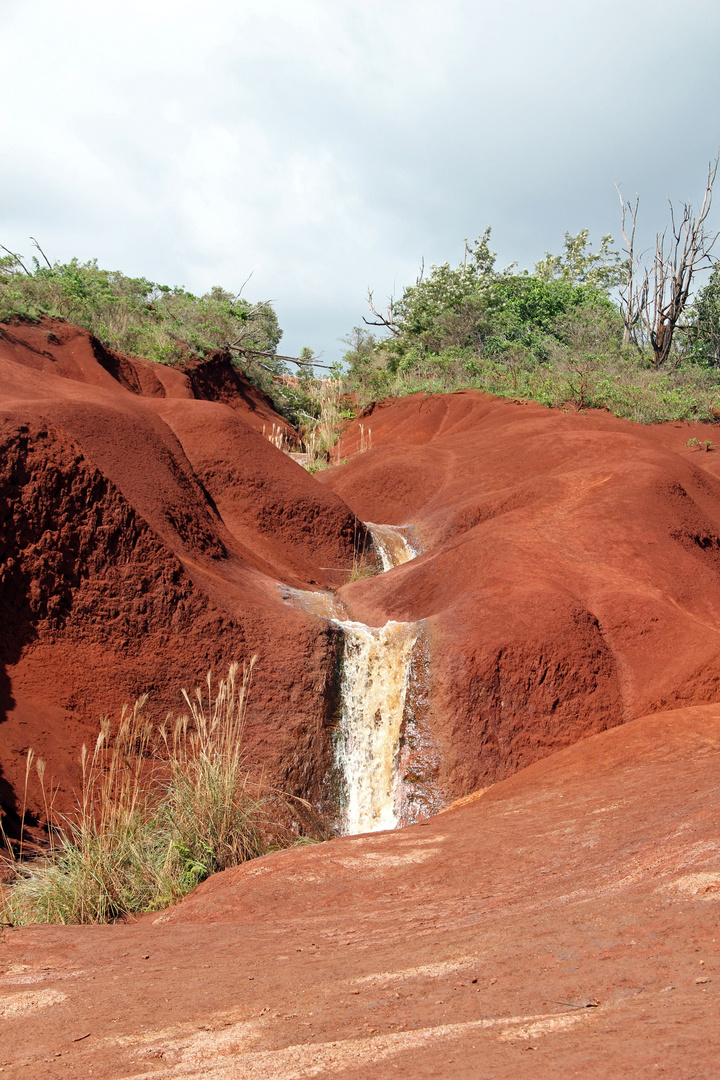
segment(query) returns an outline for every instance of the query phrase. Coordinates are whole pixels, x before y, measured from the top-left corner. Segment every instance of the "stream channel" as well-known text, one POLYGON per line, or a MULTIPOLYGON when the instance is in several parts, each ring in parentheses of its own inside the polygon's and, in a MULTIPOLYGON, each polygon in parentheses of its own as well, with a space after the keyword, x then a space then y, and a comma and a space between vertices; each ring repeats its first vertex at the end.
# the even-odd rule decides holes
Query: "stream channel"
MULTIPOLYGON (((402 795, 400 788, 398 764, 402 726, 414 649, 420 636, 420 624, 390 621, 380 628, 347 619, 340 600, 333 593, 297 590, 286 586, 281 589, 284 601, 332 622, 342 630, 342 653, 336 758, 344 789, 342 828, 343 834, 355 834, 396 828, 400 822, 402 795)), ((418 556, 402 527, 375 524, 367 522, 383 573, 418 556)))

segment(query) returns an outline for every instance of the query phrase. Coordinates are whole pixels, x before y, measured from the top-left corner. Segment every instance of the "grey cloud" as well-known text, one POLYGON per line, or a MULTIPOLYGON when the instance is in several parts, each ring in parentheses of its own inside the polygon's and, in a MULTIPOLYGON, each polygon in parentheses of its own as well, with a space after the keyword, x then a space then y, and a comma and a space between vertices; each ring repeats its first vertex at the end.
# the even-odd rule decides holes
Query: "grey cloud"
POLYGON ((336 339, 361 320, 367 284, 382 296, 412 281, 420 261, 458 260, 463 242, 491 224, 500 262, 531 266, 547 249, 559 250, 564 229, 618 233, 617 180, 627 194, 641 191, 644 234, 665 222, 665 197, 697 199, 708 159, 719 145, 720 9, 714 1, 687 0, 681 8, 664 0, 445 2, 357 0, 215 0, 201 7, 188 1, 97 5, 86 0, 32 0, 3 8, 0 18, 5 58, 5 83, 23 91, 3 98, 3 152, 0 164, 0 242, 27 252, 30 232, 57 258, 98 256, 100 263, 201 291, 218 282, 233 287, 254 271, 247 294, 276 299, 287 351, 309 343, 331 359, 343 352, 336 339))

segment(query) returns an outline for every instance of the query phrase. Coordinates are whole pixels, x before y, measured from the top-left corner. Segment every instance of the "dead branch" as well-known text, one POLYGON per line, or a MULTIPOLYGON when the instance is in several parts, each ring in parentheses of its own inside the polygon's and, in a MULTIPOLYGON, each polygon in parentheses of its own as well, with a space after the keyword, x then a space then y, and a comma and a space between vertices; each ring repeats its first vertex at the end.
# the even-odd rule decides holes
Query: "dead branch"
MULTIPOLYGON (((293 363, 301 367, 309 367, 307 368, 319 367, 327 370, 331 370, 330 366, 319 363, 315 360, 307 361, 296 357, 292 357, 265 351, 251 349, 235 343, 227 346, 228 350, 247 356, 252 359, 259 357, 280 361, 293 363)), ((259 364, 265 367, 266 365, 259 364)))
POLYGON ((27 276, 32 276, 22 261, 20 257, 17 253, 13 252, 5 246, 0 244, 0 248, 5 251, 16 260, 16 261, 21 267, 27 276))
POLYGON ((689 301, 694 276, 704 263, 712 262, 711 253, 720 233, 708 233, 706 223, 712 204, 713 188, 720 163, 720 151, 715 160, 709 163, 702 205, 696 215, 690 203, 683 203, 679 214, 669 200, 670 226, 656 236, 653 263, 638 276, 639 269, 634 252, 635 228, 639 201, 637 197, 634 208, 620 197, 623 210, 623 236, 629 256, 626 281, 621 290, 621 304, 625 326, 624 341, 628 342, 640 323, 653 349, 653 364, 658 367, 666 363, 670 355, 674 335, 689 301), (633 223, 628 237, 627 214, 633 223))
POLYGON ((639 195, 636 194, 635 206, 625 201, 617 184, 616 189, 621 202, 622 214, 622 234, 625 245, 625 249, 628 256, 627 262, 625 283, 620 286, 620 304, 624 323, 623 344, 628 344, 633 336, 635 328, 641 317, 641 311, 645 304, 647 298, 642 289, 638 292, 635 285, 636 264, 635 247, 635 236, 638 210, 639 206, 639 195), (628 237, 627 226, 627 219, 628 215, 633 224, 628 237))
POLYGON ((33 244, 44 258, 47 264, 48 268, 52 270, 52 266, 47 256, 35 238, 31 236, 29 237, 33 244))
POLYGON ((369 320, 363 316, 363 320, 366 325, 382 327, 389 330, 397 337, 401 332, 401 329, 394 320, 393 306, 393 302, 391 297, 388 307, 386 316, 377 311, 374 305, 373 292, 368 289, 367 299, 371 312, 375 317, 375 321, 369 320))
POLYGON ((239 291, 234 298, 233 303, 237 302, 237 301, 241 296, 244 289, 248 283, 251 279, 255 271, 251 271, 250 273, 243 283, 239 291))

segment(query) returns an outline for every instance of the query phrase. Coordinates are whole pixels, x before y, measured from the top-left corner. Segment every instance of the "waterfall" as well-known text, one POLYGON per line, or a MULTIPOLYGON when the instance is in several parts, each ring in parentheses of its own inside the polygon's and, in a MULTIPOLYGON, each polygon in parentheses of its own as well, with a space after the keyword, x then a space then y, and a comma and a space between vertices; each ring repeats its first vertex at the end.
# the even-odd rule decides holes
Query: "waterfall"
MULTIPOLYGON (((336 763, 342 778, 344 790, 343 833, 350 834, 390 829, 398 826, 402 797, 398 782, 398 762, 401 736, 413 651, 420 633, 418 624, 390 621, 380 628, 347 619, 345 604, 331 592, 311 592, 280 586, 284 601, 329 621, 341 629, 343 642, 336 763)), ((416 558, 418 553, 405 534, 404 527, 367 523, 383 572, 416 558)))
POLYGON ((397 758, 412 654, 419 632, 415 624, 390 621, 379 629, 361 623, 335 620, 343 631, 344 642, 340 694, 340 720, 337 759, 346 789, 343 832, 349 834, 396 828, 398 822, 396 796, 397 758))
MULTIPOLYGON (((397 770, 401 731, 413 650, 419 635, 418 627, 414 624, 391 621, 379 628, 352 621, 335 619, 343 632, 343 647, 337 763, 342 773, 346 795, 343 831, 350 834, 395 828, 398 824, 399 794, 397 790, 397 770)), ((413 559, 417 554, 401 527, 367 522, 375 550, 384 572, 413 559)))
POLYGON ((416 557, 418 553, 412 545, 406 535, 403 527, 365 522, 371 534, 375 550, 380 560, 383 572, 390 570, 395 566, 403 564, 416 557))

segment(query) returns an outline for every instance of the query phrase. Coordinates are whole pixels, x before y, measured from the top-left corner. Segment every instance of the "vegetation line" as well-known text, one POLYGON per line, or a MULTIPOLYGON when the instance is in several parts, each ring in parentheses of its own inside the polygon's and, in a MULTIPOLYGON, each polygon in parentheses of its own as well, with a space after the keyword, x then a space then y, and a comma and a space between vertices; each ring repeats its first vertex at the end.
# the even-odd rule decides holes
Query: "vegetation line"
MULTIPOLYGON (((674 420, 716 420, 720 415, 720 267, 716 266, 692 304, 688 300, 674 323, 671 345, 666 332, 660 352, 651 322, 637 318, 637 294, 629 323, 621 294, 628 267, 606 235, 597 251, 592 251, 587 230, 566 237, 563 255, 548 255, 536 265, 533 273, 517 273, 513 266, 497 272, 488 229, 480 240, 467 246, 462 264, 434 266, 381 311, 369 293, 370 317, 348 337, 346 388, 354 391, 361 406, 381 397, 472 388, 500 396, 532 400, 551 407, 604 408, 621 417, 646 423, 674 420)), ((687 266, 682 285, 687 294, 687 266)))
POLYGON ((719 159, 709 163, 703 198, 697 213, 688 202, 670 210, 670 219, 648 255, 637 252, 636 233, 640 198, 631 204, 620 195, 624 249, 621 255, 608 234, 593 251, 588 230, 565 234, 564 252, 542 258, 531 273, 511 266, 499 271, 490 244, 490 229, 465 249, 461 264, 423 265, 416 282, 382 307, 369 292, 370 317, 346 339, 345 371, 339 363, 329 365, 329 379, 315 380, 312 365, 321 367, 310 348, 301 349, 296 376, 276 350, 282 334, 270 302, 251 303, 217 286, 200 298, 185 291, 98 268, 97 262, 52 263, 34 241, 43 260, 29 263, 10 251, 0 259, 0 322, 49 314, 86 327, 108 347, 156 361, 178 363, 220 348, 228 350, 247 376, 270 395, 279 411, 302 431, 309 469, 326 467, 340 421, 354 414, 345 395, 352 395, 355 410, 379 398, 419 392, 441 393, 466 388, 568 408, 602 407, 621 417, 643 422, 720 419, 720 268, 712 254, 719 235, 708 226, 719 159), (704 287, 693 292, 697 273, 712 270, 704 287))

